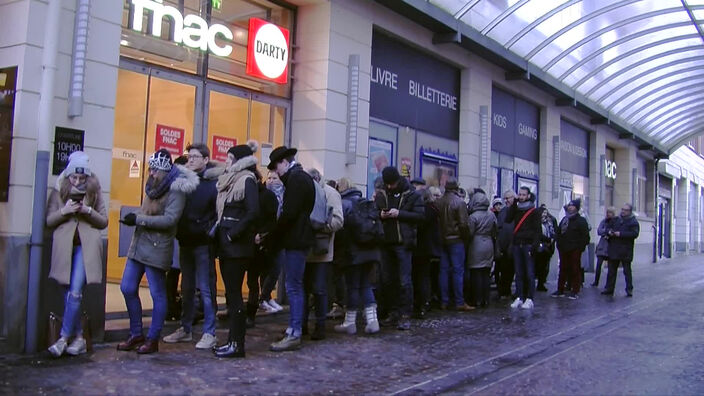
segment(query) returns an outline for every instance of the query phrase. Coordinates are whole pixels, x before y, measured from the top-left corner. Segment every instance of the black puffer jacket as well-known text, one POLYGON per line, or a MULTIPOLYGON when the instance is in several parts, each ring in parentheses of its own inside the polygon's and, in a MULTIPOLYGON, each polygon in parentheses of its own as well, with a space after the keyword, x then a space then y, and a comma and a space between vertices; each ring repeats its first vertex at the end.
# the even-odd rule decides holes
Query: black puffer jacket
POLYGON ((414 256, 435 258, 440 257, 442 246, 442 240, 440 232, 439 217, 439 213, 437 208, 434 203, 425 203, 425 221, 418 225, 417 240, 417 246, 414 252, 414 256))
POLYGON ((417 225, 423 221, 425 217, 424 211, 425 209, 423 198, 408 181, 403 177, 395 191, 381 190, 376 195, 376 203, 380 210, 398 209, 399 213, 397 218, 382 219, 386 245, 402 245, 409 249, 414 249, 417 242, 417 225))
POLYGON ((574 217, 564 216, 556 230, 556 235, 557 247, 560 252, 579 251, 584 251, 590 240, 588 224, 584 217, 583 217, 577 213, 574 217))
POLYGON ((302 169, 301 165, 296 163, 280 178, 286 188, 284 194, 281 213, 274 234, 275 239, 284 248, 288 250, 308 250, 313 244, 314 232, 309 218, 315 202, 315 189, 313 179, 302 169))
MULTIPOLYGON (((513 205, 509 207, 504 222, 504 227, 509 226, 513 237, 512 241, 513 245, 526 244, 532 245, 534 248, 537 247, 542 231, 541 220, 539 211, 535 209, 531 212, 518 230, 514 234, 514 230, 523 217, 531 208, 525 209, 518 209, 518 200, 516 200, 513 205)), ((534 206, 534 201, 533 204, 532 209, 534 206)))
POLYGON ((208 234, 217 219, 216 203, 217 197, 217 191, 216 187, 217 177, 212 177, 208 170, 217 167, 212 163, 208 163, 206 169, 198 174, 200 182, 194 191, 186 196, 186 203, 181 217, 179 221, 176 237, 180 246, 197 246, 206 245, 212 242, 208 234))
MULTIPOLYGON (((334 243, 334 259, 335 263, 343 266, 354 265, 358 265, 370 262, 380 262, 380 254, 379 249, 375 247, 369 248, 363 248, 356 244, 349 231, 344 225, 343 228, 336 232, 334 243)), ((343 213, 345 224, 350 224, 349 217, 352 210, 358 203, 364 201, 361 191, 353 187, 341 193, 343 213)))
POLYGON ((636 217, 632 215, 628 217, 617 216, 612 223, 612 227, 611 231, 620 233, 620 236, 612 235, 609 237, 608 252, 608 256, 609 260, 618 260, 627 262, 631 262, 633 259, 634 246, 635 240, 639 235, 640 227, 636 217))

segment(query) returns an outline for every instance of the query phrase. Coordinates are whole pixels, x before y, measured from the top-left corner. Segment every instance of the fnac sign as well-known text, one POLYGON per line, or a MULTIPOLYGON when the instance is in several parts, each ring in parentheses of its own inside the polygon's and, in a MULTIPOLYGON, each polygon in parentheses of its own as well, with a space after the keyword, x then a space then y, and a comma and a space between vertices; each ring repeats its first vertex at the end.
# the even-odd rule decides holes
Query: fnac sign
POLYGON ((246 70, 246 74, 256 77, 272 81, 276 83, 283 84, 287 83, 288 75, 289 41, 289 33, 288 29, 283 28, 264 20, 257 18, 250 18, 249 25, 246 70))

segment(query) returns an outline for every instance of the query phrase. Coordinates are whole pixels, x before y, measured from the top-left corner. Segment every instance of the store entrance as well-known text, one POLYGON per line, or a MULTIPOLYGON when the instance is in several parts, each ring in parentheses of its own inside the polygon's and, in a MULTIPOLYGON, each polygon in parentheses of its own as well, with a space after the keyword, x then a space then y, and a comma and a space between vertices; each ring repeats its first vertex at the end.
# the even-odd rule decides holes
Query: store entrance
MULTIPOLYGON (((195 76, 141 64, 123 59, 118 72, 118 82, 115 109, 113 152, 111 176, 108 235, 107 282, 120 283, 133 230, 118 221, 126 213, 140 208, 144 194, 144 187, 148 174, 147 158, 156 150, 164 147, 171 152, 174 159, 182 154, 190 143, 205 143, 211 149, 211 160, 224 162, 230 146, 244 143, 249 139, 256 139, 261 146, 257 156, 261 164, 262 156, 266 161, 271 148, 284 144, 284 136, 290 114, 290 106, 287 100, 262 95, 195 76)), ((218 291, 222 292, 224 287, 218 274, 218 291)), ((266 168, 261 167, 262 174, 266 176, 266 168)), ((111 301, 107 301, 109 311, 111 301)))

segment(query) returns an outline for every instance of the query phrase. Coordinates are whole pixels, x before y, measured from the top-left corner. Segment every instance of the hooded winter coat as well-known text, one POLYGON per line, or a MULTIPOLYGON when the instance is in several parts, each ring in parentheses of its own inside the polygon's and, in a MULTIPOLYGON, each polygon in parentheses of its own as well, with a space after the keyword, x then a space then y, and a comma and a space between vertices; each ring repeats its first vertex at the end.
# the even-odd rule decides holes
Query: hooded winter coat
POLYGON ((86 282, 90 284, 101 283, 103 276, 103 244, 100 230, 106 228, 108 223, 107 215, 99 181, 94 174, 86 178, 86 193, 82 204, 93 208, 90 214, 76 213, 62 216, 61 211, 70 197, 71 186, 69 179, 62 174, 57 180, 55 189, 51 191, 48 202, 47 219, 46 223, 49 228, 53 228, 52 259, 49 277, 56 280, 60 285, 69 285, 70 281, 72 265, 72 255, 74 244, 74 234, 79 233, 86 275, 86 282))
POLYGON ((254 250, 257 221, 259 217, 259 188, 254 173, 249 169, 257 164, 257 158, 251 155, 239 159, 227 169, 221 168, 212 169, 212 176, 218 176, 218 201, 224 202, 219 219, 216 235, 218 257, 223 258, 249 258, 254 257, 254 250), (227 200, 228 195, 233 196, 232 200, 227 200), (232 184, 224 183, 229 180, 232 184))
POLYGON ((187 195, 185 205, 178 226, 176 238, 178 239, 180 246, 195 246, 206 245, 212 242, 208 234, 217 219, 216 207, 217 191, 216 187, 217 177, 213 177, 213 172, 207 172, 211 169, 224 167, 224 164, 212 161, 207 164, 206 169, 198 173, 199 183, 195 190, 187 195))
POLYGON ((142 207, 136 218, 136 226, 128 252, 127 257, 153 267, 163 270, 167 270, 171 267, 174 251, 174 241, 178 225, 186 200, 186 195, 194 191, 199 183, 198 174, 180 165, 175 165, 180 173, 170 186, 168 191, 161 197, 155 200, 145 196, 142 207))
MULTIPOLYGON (((379 262, 381 259, 379 249, 375 247, 369 248, 365 247, 363 248, 356 244, 349 231, 346 227, 344 227, 336 233, 335 244, 335 261, 343 266, 354 265, 359 265, 370 262, 379 262)), ((349 223, 349 219, 353 209, 357 204, 363 201, 362 192, 353 187, 341 193, 341 201, 344 220, 349 223)))
POLYGON ((617 260, 627 262, 632 262, 633 258, 634 244, 635 240, 639 235, 640 228, 637 220, 633 214, 627 217, 620 216, 613 218, 615 219, 612 224, 612 231, 621 233, 619 236, 613 235, 609 236, 608 255, 609 260, 617 260))
POLYGON ((313 178, 305 172, 300 164, 296 163, 280 178, 285 187, 281 213, 278 219, 274 237, 275 241, 285 249, 306 251, 313 246, 314 234, 310 219, 315 200, 315 190, 313 178))
POLYGON ((423 198, 405 178, 401 178, 398 186, 395 191, 381 190, 376 194, 376 203, 380 210, 398 209, 399 213, 397 218, 382 219, 386 245, 402 245, 409 249, 414 249, 417 243, 417 225, 425 220, 425 208, 423 198))
POLYGON ((496 217, 493 213, 489 211, 489 200, 487 196, 480 192, 473 194, 470 204, 469 227, 470 242, 467 257, 468 267, 472 269, 485 268, 491 268, 494 258, 494 239, 497 234, 497 222, 496 217))

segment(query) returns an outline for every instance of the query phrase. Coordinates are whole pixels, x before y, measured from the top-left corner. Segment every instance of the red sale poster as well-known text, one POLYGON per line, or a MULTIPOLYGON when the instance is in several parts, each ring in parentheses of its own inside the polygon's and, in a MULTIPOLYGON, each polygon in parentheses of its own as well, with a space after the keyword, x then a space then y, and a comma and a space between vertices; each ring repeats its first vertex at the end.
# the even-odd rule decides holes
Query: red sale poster
POLYGON ((213 160, 224 162, 227 160, 227 153, 229 149, 237 144, 237 139, 231 138, 221 136, 213 135, 212 146, 212 152, 211 156, 213 160))
POLYGON ((156 129, 156 135, 155 152, 163 148, 169 151, 174 159, 182 154, 184 149, 184 144, 185 130, 180 128, 157 124, 156 129))

